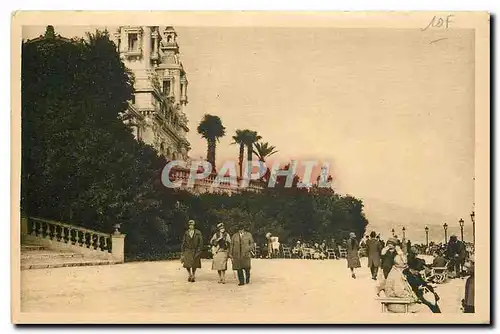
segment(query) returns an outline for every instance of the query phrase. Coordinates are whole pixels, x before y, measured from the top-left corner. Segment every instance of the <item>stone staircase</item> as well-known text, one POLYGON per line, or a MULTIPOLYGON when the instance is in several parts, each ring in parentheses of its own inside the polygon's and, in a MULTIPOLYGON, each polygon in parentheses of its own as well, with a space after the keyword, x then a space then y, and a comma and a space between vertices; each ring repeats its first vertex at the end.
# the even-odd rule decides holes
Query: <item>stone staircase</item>
POLYGON ((116 230, 114 234, 108 234, 87 229, 68 224, 38 218, 24 217, 21 220, 21 251, 20 262, 22 270, 31 269, 40 269, 79 266, 106 265, 116 264, 124 262, 124 240, 125 236, 116 230))
POLYGON ((21 270, 32 269, 40 269, 66 267, 79 266, 102 265, 107 265, 116 263, 112 260, 98 259, 93 259, 85 258, 83 254, 68 251, 54 250, 47 249, 42 246, 28 245, 21 245, 21 270))

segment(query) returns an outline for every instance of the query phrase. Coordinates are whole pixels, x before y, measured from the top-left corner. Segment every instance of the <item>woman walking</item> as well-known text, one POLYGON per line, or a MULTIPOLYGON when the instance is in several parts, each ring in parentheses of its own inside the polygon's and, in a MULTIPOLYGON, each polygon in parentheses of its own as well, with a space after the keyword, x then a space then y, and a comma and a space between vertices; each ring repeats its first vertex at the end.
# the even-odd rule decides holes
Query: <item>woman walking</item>
POLYGON ((227 268, 229 245, 230 247, 231 238, 229 234, 225 230, 224 224, 220 222, 217 226, 218 230, 213 236, 210 242, 214 249, 214 255, 212 265, 212 270, 217 270, 219 277, 218 283, 225 284, 225 275, 227 268))
POLYGON ((359 253, 359 244, 357 240, 356 241, 356 237, 355 233, 351 232, 350 234, 350 238, 347 242, 347 260, 348 268, 350 268, 352 274, 352 278, 356 279, 356 276, 354 270, 356 268, 360 268, 361 266, 358 251, 359 253))
POLYGON ((189 275, 188 280, 190 282, 195 282, 195 273, 197 268, 201 268, 201 254, 203 246, 203 240, 201 232, 195 228, 195 224, 194 220, 189 220, 188 225, 188 230, 185 232, 181 248, 182 254, 182 260, 184 268, 187 270, 189 275))

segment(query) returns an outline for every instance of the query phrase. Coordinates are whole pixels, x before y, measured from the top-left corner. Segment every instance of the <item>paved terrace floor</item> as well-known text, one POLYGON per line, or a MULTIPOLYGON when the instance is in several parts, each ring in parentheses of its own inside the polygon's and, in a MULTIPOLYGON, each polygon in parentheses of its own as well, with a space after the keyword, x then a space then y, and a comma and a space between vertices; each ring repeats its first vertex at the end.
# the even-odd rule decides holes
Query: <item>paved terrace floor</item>
MULTIPOLYGON (((281 314, 309 313, 326 320, 337 319, 340 309, 358 313, 360 318, 381 314, 380 304, 374 299, 376 282, 370 279, 369 270, 366 266, 366 259, 362 259, 362 268, 357 270, 358 279, 352 279, 345 260, 257 259, 252 261, 252 284, 239 287, 233 271, 227 271, 228 283, 217 285, 217 273, 211 270, 211 261, 203 261, 201 270, 197 271, 197 282, 187 283, 186 274, 179 261, 144 262, 105 266, 26 270, 21 272, 21 312, 98 313, 164 313, 168 322, 168 314, 191 313, 193 321, 207 319, 207 314, 240 314, 241 318, 232 321, 245 321, 245 315, 263 312, 277 317, 281 314)), ((442 298, 440 304, 443 313, 460 313, 460 301, 463 296, 465 280, 456 279, 438 286, 438 292, 442 298)))

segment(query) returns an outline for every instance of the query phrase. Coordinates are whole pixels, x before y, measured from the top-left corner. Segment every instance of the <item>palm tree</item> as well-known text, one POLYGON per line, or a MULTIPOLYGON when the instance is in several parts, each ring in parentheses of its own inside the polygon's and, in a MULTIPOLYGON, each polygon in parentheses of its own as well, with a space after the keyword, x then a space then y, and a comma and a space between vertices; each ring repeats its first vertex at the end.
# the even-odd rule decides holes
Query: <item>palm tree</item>
POLYGON ((237 131, 236 129, 236 135, 232 136, 233 142, 232 144, 238 144, 239 146, 239 155, 238 159, 239 165, 239 174, 241 178, 242 176, 242 170, 244 153, 245 145, 245 137, 247 134, 247 130, 242 130, 238 129, 237 131))
POLYGON ((258 157, 259 161, 265 162, 265 159, 270 156, 278 152, 279 151, 275 151, 276 146, 272 146, 267 142, 262 143, 256 142, 258 143, 254 143, 254 148, 253 153, 258 157))
POLYGON ((244 130, 243 140, 247 148, 247 164, 249 164, 248 173, 248 177, 250 178, 251 171, 250 164, 252 160, 253 148, 254 143, 258 142, 262 137, 255 131, 249 130, 244 130))
POLYGON ((225 128, 222 123, 221 119, 217 116, 205 114, 203 118, 199 124, 197 130, 202 137, 207 140, 207 160, 212 166, 213 172, 217 171, 216 170, 215 161, 216 147, 216 143, 220 140, 218 139, 225 135, 225 128))
MULTIPOLYGON (((253 153, 258 157, 259 161, 263 162, 264 163, 266 158, 278 152, 279 151, 275 151, 275 146, 271 146, 268 142, 261 143, 257 142, 258 143, 254 143, 254 148, 253 153)), ((260 179, 266 182, 269 180, 271 173, 269 167, 267 167, 266 170, 265 174, 260 179)))

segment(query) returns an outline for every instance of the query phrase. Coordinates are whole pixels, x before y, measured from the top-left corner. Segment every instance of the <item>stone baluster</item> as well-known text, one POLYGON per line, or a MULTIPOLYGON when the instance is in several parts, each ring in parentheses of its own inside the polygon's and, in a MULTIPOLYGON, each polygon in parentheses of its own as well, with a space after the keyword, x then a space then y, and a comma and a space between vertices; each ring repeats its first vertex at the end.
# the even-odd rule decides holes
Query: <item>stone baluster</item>
POLYGON ((102 250, 104 251, 106 250, 107 252, 108 248, 108 239, 109 238, 105 237, 103 239, 103 245, 102 250))
POLYGON ((101 236, 99 235, 97 235, 96 241, 95 246, 96 244, 96 250, 101 250, 101 241, 100 243, 101 236))
POLYGON ((36 221, 32 221, 32 226, 31 235, 36 236, 37 232, 37 223, 36 221))
POLYGON ((63 227, 61 229, 61 241, 65 243, 67 243, 66 234, 66 229, 67 228, 63 227))
POLYGON ((43 237, 43 232, 44 232, 43 228, 43 224, 44 223, 40 222, 39 223, 38 235, 41 237, 43 237))
POLYGON ((89 233, 89 249, 95 248, 94 247, 94 235, 93 233, 89 233))

